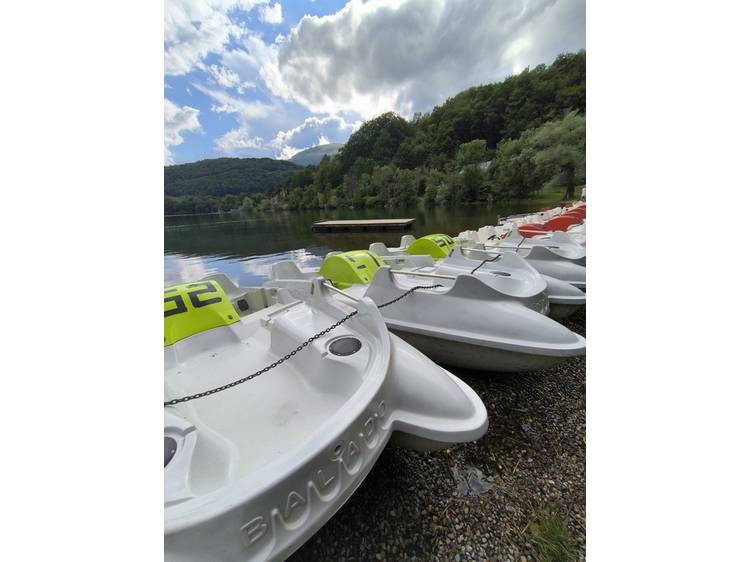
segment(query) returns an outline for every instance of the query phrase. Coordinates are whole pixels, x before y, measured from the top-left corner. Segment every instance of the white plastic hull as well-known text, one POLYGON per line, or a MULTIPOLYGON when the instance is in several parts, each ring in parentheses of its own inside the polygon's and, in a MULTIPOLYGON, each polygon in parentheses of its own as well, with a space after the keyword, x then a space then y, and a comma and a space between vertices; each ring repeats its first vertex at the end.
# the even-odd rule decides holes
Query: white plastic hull
POLYGON ((241 489, 229 508, 204 518, 166 517, 164 539, 166 560, 184 562, 248 562, 284 560, 300 547, 333 516, 356 490, 370 471, 387 444, 422 450, 445 448, 456 442, 472 441, 481 437, 487 430, 487 414, 480 398, 462 381, 434 364, 407 343, 391 335, 392 359, 390 378, 361 414, 333 439, 321 444, 316 454, 304 460, 271 487, 256 491, 243 500, 241 489), (427 402, 436 400, 446 405, 445 414, 431 418, 429 413, 436 409, 427 402), (443 372, 443 377, 435 377, 438 371, 443 372), (399 377, 391 377, 396 370, 399 377))
MULTIPOLYGON (((417 348, 431 358, 446 365, 465 367, 494 372, 526 371, 548 366, 569 357, 585 354, 585 339, 552 319, 495 290, 474 275, 457 275, 450 287, 418 291, 390 306, 379 310, 389 329, 416 343, 417 348)), ((344 291, 354 299, 369 297, 375 303, 390 302, 405 294, 408 289, 387 267, 379 269, 370 285, 356 285, 344 291)), ((302 281, 276 279, 267 283, 295 291, 297 298, 305 298, 310 291, 302 281)), ((291 271, 291 262, 276 270, 291 271)))
POLYGON ((178 562, 239 562, 284 560, 302 545, 331 518, 356 490, 372 468, 388 441, 391 432, 379 423, 382 416, 388 415, 387 404, 378 409, 380 403, 385 404, 381 394, 365 412, 334 441, 321 448, 316 456, 305 462, 283 480, 261 494, 236 503, 232 508, 224 511, 209 519, 182 526, 179 520, 166 520, 164 538, 165 560, 178 562), (345 443, 343 452, 337 455, 334 449, 337 443, 345 443), (368 431, 366 440, 363 431, 368 431))
MULTIPOLYGON (((466 385, 405 342, 388 332, 377 307, 367 298, 355 304, 359 314, 313 342, 269 374, 205 398, 165 407, 165 435, 182 440, 168 461, 165 448, 165 560, 174 561, 249 562, 286 559, 332 517, 362 482, 393 435, 394 444, 426 450, 478 439, 487 431, 487 414, 480 398, 466 385), (341 337, 359 338, 362 346, 345 355, 334 354, 332 344, 341 337)), ((204 331, 165 348, 165 400, 223 384, 249 373, 279 357, 353 309, 341 305, 319 280, 298 282, 306 287, 307 301, 295 300, 290 291, 278 290, 284 299, 258 312, 250 312, 234 325, 204 331)), ((247 298, 228 288, 229 298, 247 298)))
MULTIPOLYGON (((449 257, 437 262, 437 267, 433 267, 434 261, 428 256, 414 256, 404 253, 399 254, 386 248, 383 243, 375 243, 370 245, 370 251, 379 254, 388 265, 395 269, 411 267, 419 271, 433 271, 452 275, 469 274, 476 276, 486 284, 499 291, 508 293, 508 279, 502 279, 504 275, 527 279, 526 294, 520 291, 514 293, 518 301, 539 312, 546 314, 557 320, 567 318, 586 304, 586 297, 583 291, 569 283, 548 275, 542 275, 525 259, 513 251, 500 252, 493 254, 467 249, 465 254, 460 247, 453 250, 449 257), (530 306, 527 298, 536 291, 541 291, 540 286, 547 286, 544 290, 547 298, 547 306, 541 308, 532 301, 530 306), (533 278, 537 278, 540 284, 534 285, 533 278), (499 255, 500 259, 492 260, 493 255, 499 255)), ((547 269, 552 270, 556 265, 547 263, 547 269)), ((580 272, 579 268, 574 268, 574 272, 580 272)), ((566 266, 562 265, 564 274, 566 266)))
POLYGON ((566 360, 569 356, 557 356, 532 354, 506 349, 502 349, 456 341, 450 341, 434 336, 408 332, 389 327, 392 332, 418 349, 434 361, 440 364, 490 372, 521 372, 542 370, 566 360))
MULTIPOLYGON (((564 281, 585 292, 586 284, 586 267, 556 255, 546 248, 537 246, 519 253, 529 264, 541 274, 564 281)), ((474 259, 482 259, 496 255, 497 252, 474 248, 463 248, 464 252, 467 257, 474 259)))

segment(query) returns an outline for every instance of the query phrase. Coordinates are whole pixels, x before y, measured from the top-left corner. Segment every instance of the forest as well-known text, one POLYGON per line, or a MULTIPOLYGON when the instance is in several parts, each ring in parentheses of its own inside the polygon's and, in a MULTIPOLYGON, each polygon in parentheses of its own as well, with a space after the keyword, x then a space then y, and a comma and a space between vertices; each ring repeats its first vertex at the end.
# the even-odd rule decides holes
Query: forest
MULTIPOLYGON (((317 166, 298 167, 264 192, 238 187, 227 193, 200 193, 211 197, 194 197, 194 203, 203 206, 198 212, 239 208, 244 210, 329 209, 341 207, 406 207, 420 203, 426 206, 442 205, 491 204, 504 200, 530 198, 545 186, 565 186, 565 198, 572 198, 573 186, 585 183, 585 114, 586 108, 585 51, 558 55, 553 64, 527 69, 498 83, 468 88, 426 114, 417 114, 409 121, 394 113, 386 113, 364 123, 334 156, 325 156, 317 166)), ((178 200, 165 199, 165 212, 192 212, 174 207, 178 200)))

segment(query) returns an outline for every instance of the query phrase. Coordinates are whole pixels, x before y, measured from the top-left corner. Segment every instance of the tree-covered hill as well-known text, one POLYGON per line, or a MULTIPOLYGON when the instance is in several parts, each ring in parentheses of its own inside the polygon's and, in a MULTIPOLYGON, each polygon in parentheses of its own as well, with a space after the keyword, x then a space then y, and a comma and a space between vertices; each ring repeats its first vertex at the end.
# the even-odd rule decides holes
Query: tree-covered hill
POLYGON ((338 143, 331 143, 317 146, 298 152, 288 160, 300 166, 318 165, 324 156, 333 156, 338 152, 343 145, 338 143))
POLYGON ((295 164, 288 161, 265 158, 217 158, 190 163, 164 167, 164 178, 165 196, 218 196, 265 192, 283 184, 291 174, 301 168, 295 164))
POLYGON ((405 207, 416 204, 449 206, 455 204, 484 203, 532 196, 544 186, 563 185, 567 196, 574 186, 585 182, 586 53, 560 54, 551 66, 539 65, 497 83, 468 88, 426 114, 417 114, 409 121, 394 113, 386 113, 364 123, 334 155, 324 155, 317 166, 298 167, 289 162, 260 159, 221 159, 165 168, 166 194, 210 195, 228 193, 221 201, 205 197, 165 198, 165 212, 190 212, 235 208, 240 205, 246 210, 354 207, 405 207), (267 162, 269 167, 256 166, 241 182, 239 171, 213 176, 211 166, 223 161, 230 171, 232 162, 267 162), (194 174, 184 178, 178 174, 183 166, 197 166, 205 175, 194 174))
POLYGON ((289 176, 284 185, 264 195, 244 199, 244 208, 333 208, 341 206, 408 206, 420 201, 427 205, 453 205, 529 197, 545 185, 564 185, 566 193, 572 193, 573 183, 585 181, 586 51, 573 54, 561 54, 551 66, 541 65, 509 77, 501 82, 469 88, 423 115, 417 113, 410 122, 395 113, 386 113, 364 123, 334 157, 323 157, 317 168, 307 167, 289 176))

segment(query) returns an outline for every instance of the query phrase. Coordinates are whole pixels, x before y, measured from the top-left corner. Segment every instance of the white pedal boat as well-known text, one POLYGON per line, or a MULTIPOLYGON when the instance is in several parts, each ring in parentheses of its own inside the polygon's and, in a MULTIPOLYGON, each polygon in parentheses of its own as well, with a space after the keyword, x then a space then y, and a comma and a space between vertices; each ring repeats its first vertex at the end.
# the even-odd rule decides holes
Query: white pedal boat
POLYGON ((310 282, 304 303, 281 288, 238 288, 225 275, 215 275, 201 281, 165 289, 165 515, 164 532, 166 561, 239 561, 282 560, 291 555, 337 511, 362 482, 387 443, 421 449, 433 449, 480 438, 487 430, 487 413, 481 400, 467 385, 388 331, 378 310, 369 298, 344 305, 328 294, 319 282, 310 282), (215 388, 249 375, 278 360, 355 309, 358 314, 311 343, 283 363, 255 379, 211 395, 169 406, 170 400, 215 388))
MULTIPOLYGON (((374 243, 369 246, 370 251, 380 256, 388 266, 399 271, 421 272, 452 276, 463 274, 476 276, 486 284, 502 292, 504 288, 512 283, 517 283, 516 293, 520 296, 530 295, 544 287, 549 305, 547 314, 552 318, 558 320, 566 318, 573 314, 586 303, 586 295, 581 290, 566 282, 540 273, 516 253, 510 252, 502 254, 490 261, 473 259, 464 256, 459 247, 452 248, 449 256, 435 261, 430 255, 412 255, 405 252, 398 252, 388 248, 382 243, 374 243)), ((535 309, 543 314, 543 310, 535 309)))
POLYGON ((481 260, 489 259, 500 253, 504 254, 510 252, 516 253, 522 257, 535 269, 541 274, 564 281, 585 292, 586 288, 586 267, 558 255, 548 248, 541 246, 534 246, 530 248, 521 248, 517 249, 509 248, 496 249, 492 248, 487 248, 481 243, 468 243, 461 247, 463 253, 467 258, 481 260))
POLYGON ((578 225, 574 225, 569 228, 566 233, 569 236, 574 240, 580 244, 585 247, 586 245, 586 225, 585 220, 582 224, 578 225))
POLYGON ((494 289, 475 276, 460 274, 455 277, 430 275, 422 276, 390 270, 376 254, 364 250, 329 255, 319 269, 300 270, 293 261, 276 262, 272 267, 272 280, 266 284, 287 288, 298 298, 305 298, 305 285, 300 291, 298 281, 323 277, 338 287, 342 302, 368 297, 380 305, 407 293, 411 287, 439 284, 444 286, 434 289, 416 291, 397 303, 380 310, 388 328, 434 360, 443 364, 495 372, 513 372, 543 369, 570 357, 585 354, 585 339, 552 319, 526 306, 517 299, 494 289))
POLYGON ((565 232, 556 231, 528 238, 521 235, 517 229, 513 229, 501 238, 502 233, 495 230, 494 235, 484 236, 488 231, 483 232, 480 228, 479 235, 479 242, 484 244, 485 249, 509 249, 517 251, 536 246, 548 248, 554 254, 584 266, 586 265, 586 248, 580 244, 565 232))

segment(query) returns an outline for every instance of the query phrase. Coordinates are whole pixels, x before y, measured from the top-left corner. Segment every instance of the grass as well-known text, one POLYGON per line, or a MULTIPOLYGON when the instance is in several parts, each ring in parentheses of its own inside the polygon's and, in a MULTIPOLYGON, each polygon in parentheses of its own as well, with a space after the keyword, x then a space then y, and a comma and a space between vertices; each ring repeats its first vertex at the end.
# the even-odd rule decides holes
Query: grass
POLYGON ((575 560, 576 554, 576 546, 559 506, 553 504, 545 508, 536 511, 528 527, 531 533, 531 542, 534 552, 534 559, 538 562, 566 562, 575 560))
MULTIPOLYGON (((564 187, 551 187, 549 188, 544 188, 538 192, 537 196, 530 199, 529 201, 532 201, 540 207, 554 207, 558 205, 562 202, 565 190, 564 187)), ((585 186, 581 185, 574 188, 574 199, 576 200, 580 199, 582 188, 585 186)))

